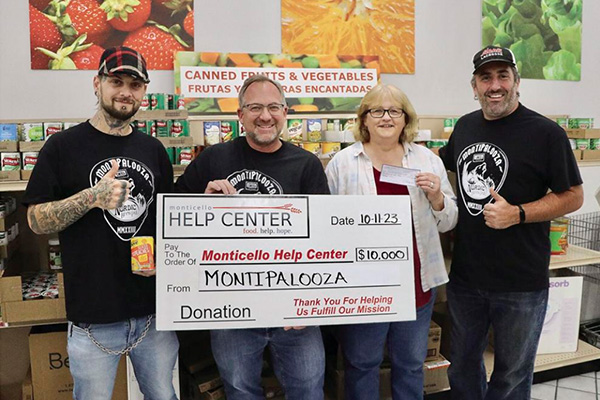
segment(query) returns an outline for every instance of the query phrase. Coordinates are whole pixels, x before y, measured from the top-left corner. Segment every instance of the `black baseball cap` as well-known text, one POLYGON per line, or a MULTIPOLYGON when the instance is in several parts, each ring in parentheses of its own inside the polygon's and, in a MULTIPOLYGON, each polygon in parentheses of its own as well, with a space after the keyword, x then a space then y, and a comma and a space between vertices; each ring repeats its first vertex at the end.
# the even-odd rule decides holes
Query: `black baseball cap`
POLYGON ((473 58, 473 62, 474 68, 473 75, 482 66, 488 63, 493 62, 502 62, 507 63, 516 68, 517 68, 514 55, 511 50, 502 47, 492 46, 487 46, 481 50, 476 53, 473 58))
POLYGON ((146 83, 150 83, 148 76, 146 62, 143 56, 137 51, 128 47, 122 46, 107 48, 103 53, 100 60, 98 71, 98 75, 113 75, 119 73, 126 74, 139 79, 146 83))

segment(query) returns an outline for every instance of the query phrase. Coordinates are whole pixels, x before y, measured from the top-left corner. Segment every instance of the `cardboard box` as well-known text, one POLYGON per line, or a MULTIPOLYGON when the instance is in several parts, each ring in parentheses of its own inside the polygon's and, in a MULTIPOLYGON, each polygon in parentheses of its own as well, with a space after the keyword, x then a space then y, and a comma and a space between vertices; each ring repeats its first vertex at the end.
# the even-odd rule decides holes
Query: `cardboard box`
POLYGON ((285 393, 280 383, 274 375, 267 376, 262 376, 261 380, 261 384, 263 388, 265 397, 266 399, 277 400, 285 400, 285 393))
POLYGON ((572 352, 577 351, 583 283, 583 276, 567 276, 565 277, 554 277, 550 278, 549 294, 548 304, 539 344, 537 354, 542 354, 572 352))
POLYGON ((566 130, 568 138, 575 138, 573 139, 580 138, 584 139, 587 138, 600 138, 600 129, 595 128, 597 129, 568 129, 566 130))
POLYGON ((45 141, 35 141, 31 142, 21 141, 19 143, 19 151, 24 152, 39 152, 45 143, 45 141))
POLYGON ((204 146, 204 128, 202 120, 195 120, 191 119, 193 120, 189 120, 190 137, 192 137, 194 145, 199 145, 204 146))
POLYGON ((182 331, 177 333, 180 343, 180 364, 190 375, 194 375, 208 369, 213 368, 216 370, 216 363, 212 354, 210 343, 210 331, 182 331))
POLYGON ((581 159, 585 161, 596 160, 600 160, 600 150, 592 150, 586 149, 588 150, 582 150, 582 155, 581 159))
POLYGON ((425 362, 424 367, 424 390, 427 394, 449 389, 449 383, 447 373, 450 364, 451 363, 440 354, 436 360, 425 362))
POLYGON ((18 235, 17 237, 6 245, 0 245, 0 258, 7 259, 9 259, 13 257, 17 252, 20 246, 20 238, 18 235))
POLYGON ((58 273, 59 291, 59 299, 22 300, 22 280, 21 276, 3 276, 0 280, 0 306, 2 309, 2 317, 4 322, 10 323, 25 323, 55 321, 64 321, 66 318, 66 313, 64 297, 64 282, 62 273, 58 273))
POLYGON ((133 118, 135 120, 156 120, 179 119, 187 119, 188 115, 188 110, 142 110, 140 109, 133 118))
MULTIPOLYGON (((442 333, 442 328, 438 324, 431 320, 428 334, 427 355, 425 361, 430 361, 438 359, 440 352, 441 337, 442 333)), ((389 367, 391 363, 390 363, 388 351, 387 352, 387 345, 384 351, 384 359, 382 363, 382 367, 389 367)), ((343 367, 343 363, 342 365, 341 370, 343 367)))
MULTIPOLYGON (((220 387, 215 389, 201 393, 199 398, 202 400, 226 400, 224 387, 220 387)), ((273 399, 273 397, 268 397, 269 399, 273 399)))
MULTIPOLYGON (((69 368, 69 360, 67 352, 67 332, 55 332, 40 334, 32 334, 29 339, 33 393, 36 400, 69 400, 73 398, 73 382, 69 368)), ((122 357, 117 373, 112 400, 127 400, 125 357, 122 357)))
POLYGON ((158 137, 157 139, 166 147, 191 147, 194 145, 193 138, 189 136, 183 136, 179 137, 158 137))
POLYGON ((577 149, 572 149, 573 153, 576 160, 582 160, 583 150, 577 149))
MULTIPOLYGON (((447 373, 450 362, 441 355, 433 361, 425 362, 423 366, 424 376, 424 392, 427 394, 449 389, 449 383, 447 373)), ((344 400, 344 371, 332 369, 331 368, 327 370, 326 389, 332 399, 340 400, 344 400)), ((379 372, 380 385, 379 392, 380 399, 392 400, 391 389, 391 368, 381 368, 379 372)))
POLYGON ((22 400, 33 400, 33 387, 31 375, 31 369, 29 369, 25 378, 22 385, 22 400))
POLYGON ((215 389, 223 385, 223 383, 216 366, 212 366, 197 373, 193 374, 193 379, 200 393, 215 389))
POLYGON ((20 172, 21 176, 21 180, 26 180, 27 182, 30 178, 33 171, 34 170, 21 170, 20 172))
POLYGON ((442 329, 438 324, 431 320, 428 336, 427 356, 425 361, 432 361, 437 359, 440 355, 440 345, 441 341, 442 329))
MULTIPOLYGON (((442 328, 437 323, 432 320, 430 323, 430 327, 428 335, 427 355, 425 361, 435 360, 439 358, 442 332, 442 328)), ((338 345, 337 352, 337 358, 335 362, 335 369, 340 370, 344 370, 344 364, 343 353, 340 345, 338 345)), ((389 357, 387 346, 384 349, 384 358, 382 362, 382 370, 391 365, 389 357)))
POLYGON ((9 227, 13 226, 18 220, 17 213, 18 212, 14 212, 2 218, 0 218, 0 231, 7 231, 9 227))
POLYGON ((18 148, 17 141, 0 141, 0 151, 3 152, 16 152, 18 148))
POLYGON ((9 181, 16 181, 20 180, 20 170, 14 170, 12 171, 0 171, 0 182, 9 181))

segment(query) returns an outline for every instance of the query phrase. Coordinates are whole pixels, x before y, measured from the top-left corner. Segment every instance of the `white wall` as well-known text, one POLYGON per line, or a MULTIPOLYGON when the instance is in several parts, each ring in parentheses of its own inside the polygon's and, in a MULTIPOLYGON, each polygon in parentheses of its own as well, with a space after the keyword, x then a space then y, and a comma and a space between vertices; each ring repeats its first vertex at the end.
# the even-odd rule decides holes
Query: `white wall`
MULTIPOLYGON (((473 99, 469 84, 472 68, 471 57, 481 47, 480 30, 481 0, 416 0, 416 71, 414 75, 383 75, 383 81, 397 85, 406 91, 419 113, 424 115, 461 114, 479 107, 473 99)), ((29 69, 29 54, 28 9, 27 0, 0 0, 2 10, 0 17, 0 119, 19 118, 73 118, 89 116, 93 111, 95 103, 91 87, 92 71, 33 71, 29 69)), ((196 0, 195 8, 196 26, 196 50, 204 51, 281 53, 280 12, 280 0, 196 0)), ((566 114, 583 117, 592 116, 600 123, 600 109, 599 105, 600 79, 597 68, 600 63, 600 26, 594 18, 600 15, 600 0, 585 0, 584 7, 582 63, 582 80, 578 82, 523 80, 521 85, 522 103, 544 114, 566 114)), ((172 72, 152 71, 149 92, 168 92, 173 90, 172 72)))
MULTIPOLYGON (((481 47, 480 30, 481 0, 416 0, 416 71, 414 75, 383 75, 382 80, 399 86, 407 93, 419 114, 426 115, 463 114, 479 107, 473 98, 469 82, 472 70, 471 56, 481 47)), ((29 69, 28 0, 0 0, 0 119, 55 118, 81 118, 89 116, 94 112, 95 102, 92 89, 93 71, 33 71, 29 69)), ((280 53, 281 49, 280 16, 280 0, 195 0, 196 50, 201 51, 280 53)), ((527 106, 544 114, 567 114, 580 117, 594 117, 600 126, 600 75, 597 68, 600 63, 600 25, 596 19, 600 14, 600 0, 585 0, 583 12, 582 80, 578 82, 523 80, 521 84, 521 101, 527 106)), ((166 71, 151 71, 149 92, 173 92, 173 73, 166 71)), ((596 180, 594 190, 600 182, 599 173, 587 180, 596 180)))

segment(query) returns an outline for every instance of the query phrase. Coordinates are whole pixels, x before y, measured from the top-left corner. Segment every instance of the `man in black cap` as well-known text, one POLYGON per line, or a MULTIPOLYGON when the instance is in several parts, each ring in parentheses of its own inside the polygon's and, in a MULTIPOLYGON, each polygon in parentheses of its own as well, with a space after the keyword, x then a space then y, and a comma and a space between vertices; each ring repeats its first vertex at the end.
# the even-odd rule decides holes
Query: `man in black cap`
POLYGON ((565 132, 554 122, 520 104, 519 93, 520 78, 514 56, 509 49, 489 45, 474 55, 472 89, 482 108, 462 117, 457 123, 447 146, 439 152, 448 170, 456 171, 459 218, 447 295, 452 324, 449 379, 453 399, 529 399, 535 358, 548 300, 550 248, 549 239, 550 220, 578 209, 583 203, 582 180, 565 132), (488 386, 483 361, 490 325, 493 329, 495 358, 493 374, 488 386))
POLYGON ((124 47, 108 48, 102 55, 97 75, 92 82, 98 101, 98 110, 90 120, 51 136, 41 151, 27 188, 24 200, 30 228, 37 234, 58 234, 61 242, 68 326, 68 349, 71 373, 74 379, 74 397, 80 399, 110 399, 118 364, 123 353, 130 356, 140 388, 146 398, 169 400, 177 398, 171 380, 179 345, 174 332, 158 332, 155 327, 155 284, 154 271, 132 272, 132 237, 155 237, 156 219, 156 193, 172 191, 173 171, 165 149, 158 140, 140 132, 131 124, 131 119, 138 110, 149 83, 145 60, 137 51, 124 47))

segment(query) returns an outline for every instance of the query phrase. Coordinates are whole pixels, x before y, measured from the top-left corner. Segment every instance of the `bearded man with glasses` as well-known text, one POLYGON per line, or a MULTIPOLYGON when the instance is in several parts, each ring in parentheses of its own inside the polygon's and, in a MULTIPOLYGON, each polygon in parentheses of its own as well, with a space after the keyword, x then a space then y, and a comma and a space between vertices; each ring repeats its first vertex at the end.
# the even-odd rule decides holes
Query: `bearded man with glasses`
MULTIPOLYGON (((176 190, 184 193, 259 194, 330 194, 321 162, 313 154, 280 139, 280 135, 286 123, 287 107, 283 90, 280 84, 263 75, 254 75, 245 81, 239 93, 239 103, 238 116, 246 131, 246 137, 240 137, 230 142, 215 145, 207 148, 189 165, 176 184, 176 190)), ((285 392, 287 400, 323 400, 323 389, 325 362, 323 344, 319 327, 306 327, 265 328, 217 330, 211 332, 212 349, 225 389, 227 398, 231 400, 242 399, 247 400, 264 399, 261 383, 261 374, 264 349, 268 346, 272 355, 275 373, 285 392)))

